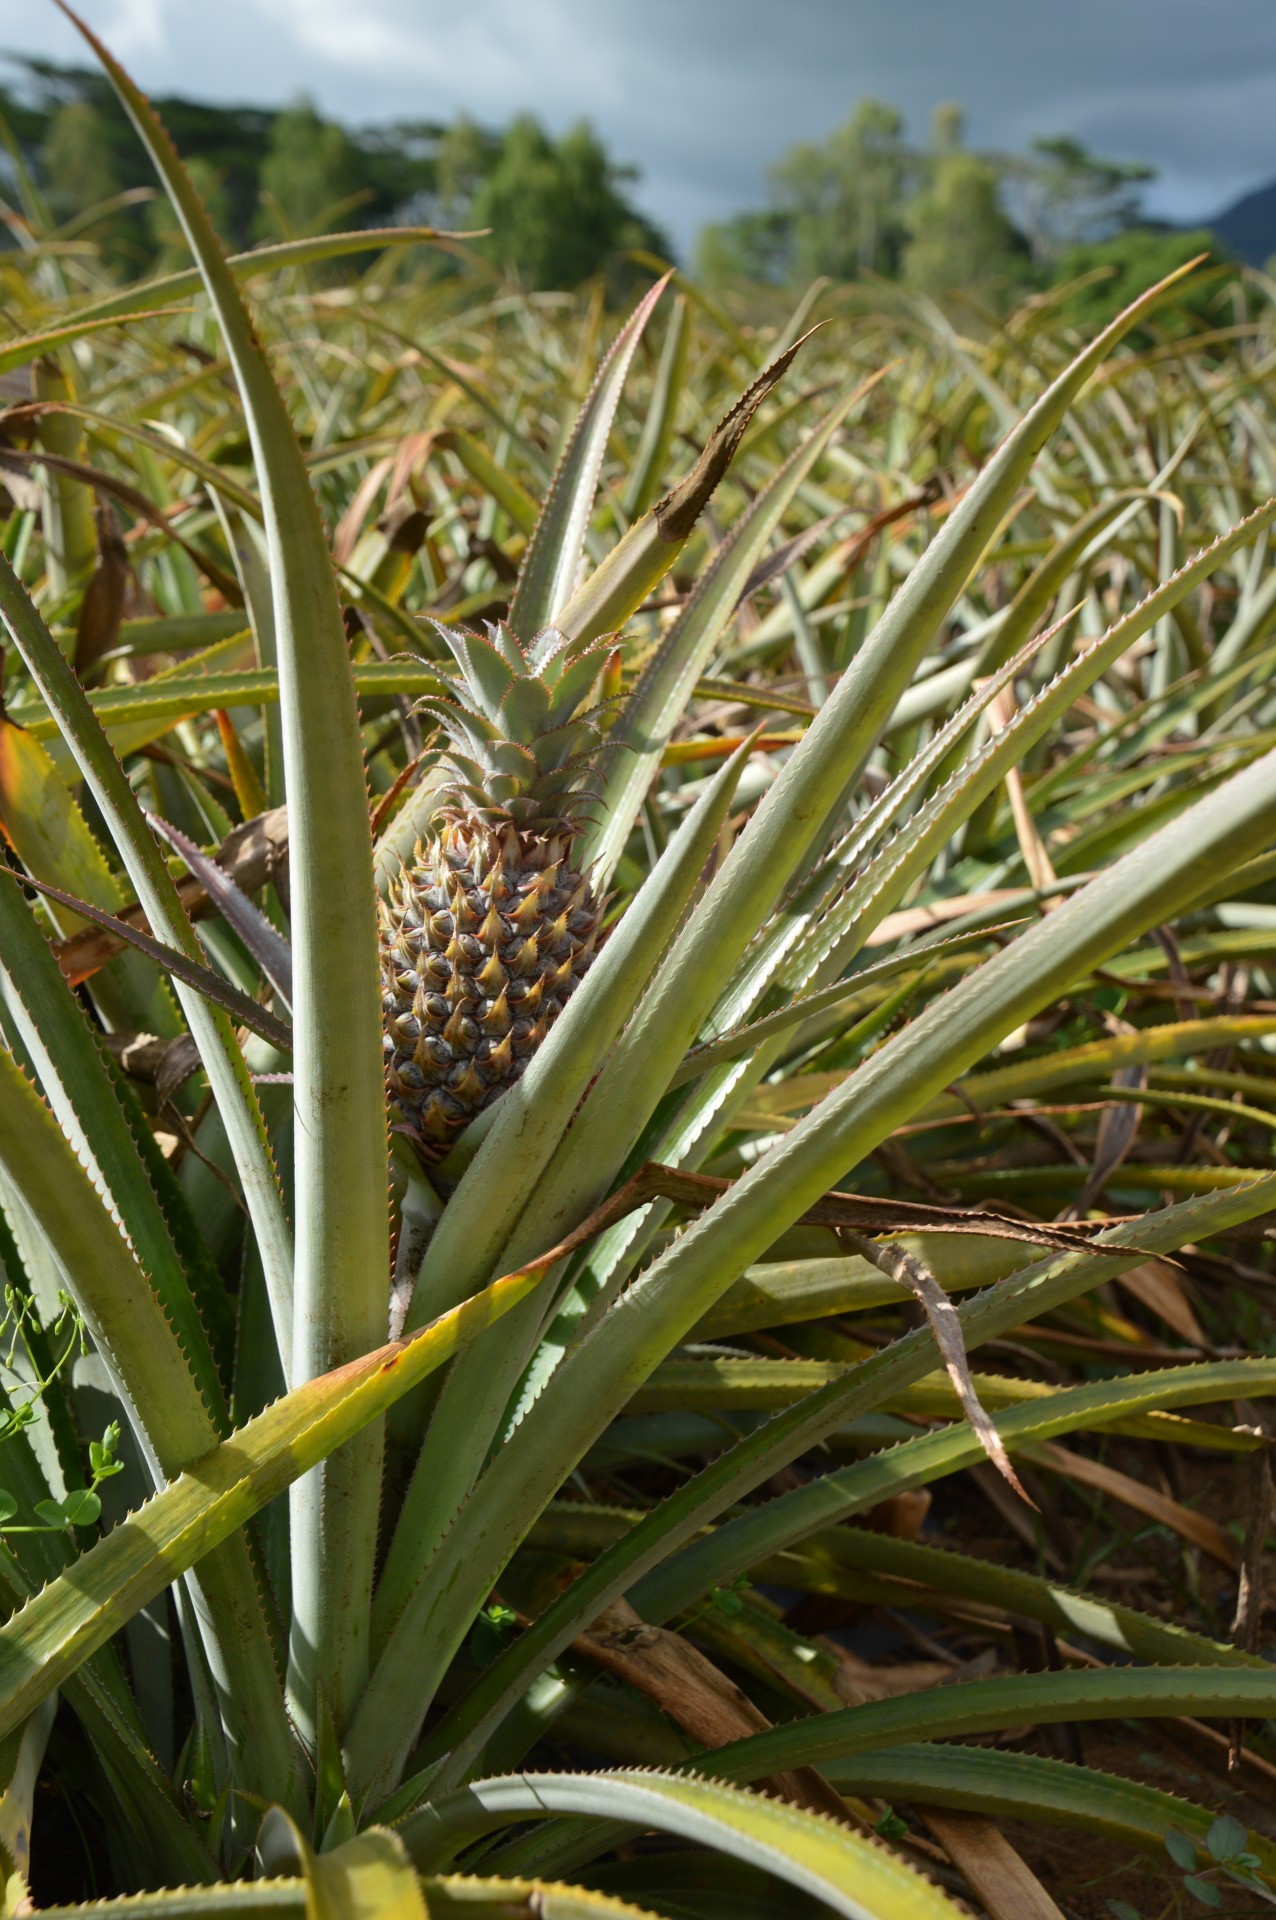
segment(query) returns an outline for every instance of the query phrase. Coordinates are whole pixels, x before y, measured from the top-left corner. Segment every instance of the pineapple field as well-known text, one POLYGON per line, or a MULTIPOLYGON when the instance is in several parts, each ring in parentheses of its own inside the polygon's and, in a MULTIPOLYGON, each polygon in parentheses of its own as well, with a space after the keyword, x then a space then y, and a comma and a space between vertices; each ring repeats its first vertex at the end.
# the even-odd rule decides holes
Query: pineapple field
POLYGON ((181 224, 191 266, 124 285, 84 220, 56 225, 31 181, 10 221, 0 340, 0 1257, 5 1283, 0 1465, 0 1914, 424 1916, 1116 1920, 1276 1907, 1273 1423, 1276 1392, 1276 285, 1197 262, 1087 333, 1059 289, 1001 316, 872 281, 735 297, 634 254, 627 292, 521 293, 457 237, 420 228, 308 236, 228 257, 162 125, 109 53, 93 43, 181 224))

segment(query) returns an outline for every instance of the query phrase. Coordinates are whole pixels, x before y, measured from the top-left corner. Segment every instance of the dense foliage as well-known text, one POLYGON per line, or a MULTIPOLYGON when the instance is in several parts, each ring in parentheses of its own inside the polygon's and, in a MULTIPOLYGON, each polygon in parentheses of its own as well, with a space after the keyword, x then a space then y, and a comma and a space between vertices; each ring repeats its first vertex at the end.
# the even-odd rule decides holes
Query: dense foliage
MULTIPOLYGON (((277 111, 164 96, 155 103, 221 233, 235 247, 290 235, 408 221, 494 230, 477 250, 534 288, 573 287, 633 247, 668 252, 668 242, 627 198, 633 170, 617 165, 586 122, 554 139, 528 114, 496 134, 464 118, 450 125, 426 120, 348 129, 322 115, 305 96, 277 111)), ((0 89, 0 118, 8 132, 0 172, 17 206, 35 196, 49 224, 89 230, 115 270, 134 275, 180 240, 176 224, 113 90, 98 71, 25 61, 24 84, 0 89)))
POLYGON ((1004 313, 1028 290, 1071 281, 1092 267, 1099 269, 1083 318, 1103 325, 1145 286, 1206 247, 1225 260, 1229 251, 1208 233, 1188 235, 1146 219, 1140 190, 1154 175, 1147 165, 1103 159, 1071 137, 1041 137, 1023 154, 985 153, 967 147, 961 108, 948 103, 935 110, 928 147, 911 145, 899 110, 868 98, 828 138, 793 145, 770 169, 770 204, 704 229, 697 254, 700 271, 711 283, 762 282, 803 284, 820 275, 841 281, 865 274, 901 280, 916 292, 945 301, 962 294, 1004 313))
MULTIPOLYGON (((960 107, 938 107, 926 146, 913 145, 897 108, 865 98, 832 134, 788 148, 769 169, 769 203, 704 228, 697 244, 697 270, 707 285, 725 289, 756 283, 802 288, 816 278, 884 277, 946 302, 957 292, 1003 312, 1028 291, 1094 274, 1085 300, 1069 316, 1081 324, 1103 325, 1142 289, 1206 247, 1226 262, 1229 250, 1208 233, 1184 233, 1147 220, 1140 195, 1153 169, 1100 157, 1071 137, 1041 137, 1020 154, 981 153, 967 146, 960 107)), ((155 102, 221 235, 237 249, 259 240, 405 221, 490 231, 474 250, 534 290, 568 289, 605 270, 613 299, 634 286, 628 258, 635 250, 673 258, 669 240, 632 202, 635 168, 618 165, 587 121, 555 138, 528 112, 497 131, 464 115, 449 124, 421 119, 350 129, 324 117, 305 96, 276 111, 165 96, 155 102)), ((17 214, 35 197, 49 226, 92 235, 97 255, 126 277, 165 264, 182 249, 181 234, 112 89, 97 70, 18 60, 19 80, 0 87, 1 179, 17 214)))
MULTIPOLYGON (((115 1895, 120 1913, 805 1915, 942 1920, 974 1898, 996 1920, 1059 1903, 1086 1920, 1273 1899, 1268 1412, 1276 1375, 1273 1293, 1276 797, 1270 285, 1235 278, 1198 339, 1170 287, 1090 341, 1055 298, 946 313, 915 289, 815 286, 798 308, 761 289, 744 319, 688 281, 654 287, 619 328, 600 294, 515 296, 479 267, 392 251, 357 271, 358 236, 292 241, 229 268, 145 103, 113 72, 200 267, 129 288, 27 203, 28 250, 0 257, 5 709, 0 721, 0 1221, 9 1413, 0 1437, 0 1815, 4 1910, 115 1895), (432 1158, 386 1112, 377 911, 429 859, 446 862, 435 720, 466 746, 478 812, 554 771, 528 675, 564 685, 577 662, 591 683, 572 718, 573 870, 587 871, 609 935, 519 1080, 432 1158), (458 716, 458 660, 472 667, 470 736, 458 716)), ((531 827, 553 829, 554 779, 542 778, 531 827)))

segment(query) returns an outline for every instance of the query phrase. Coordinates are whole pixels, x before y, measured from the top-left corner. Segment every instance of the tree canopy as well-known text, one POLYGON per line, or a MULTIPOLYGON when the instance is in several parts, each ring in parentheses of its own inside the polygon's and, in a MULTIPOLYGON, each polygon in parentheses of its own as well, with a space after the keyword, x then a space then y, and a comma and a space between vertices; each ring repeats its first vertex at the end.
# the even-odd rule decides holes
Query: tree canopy
POLYGON ((750 282, 803 285, 820 276, 843 282, 871 272, 938 299, 961 290, 996 308, 1023 292, 1100 268, 1082 304, 1096 322, 1118 310, 1130 276, 1122 270, 1126 236, 1137 236, 1140 260, 1176 259, 1202 247, 1199 233, 1187 240, 1145 219, 1140 195, 1155 173, 1147 164, 1099 157, 1071 135, 1038 137, 1024 154, 981 152, 966 144, 963 111, 950 103, 936 109, 928 146, 910 144, 899 109, 879 100, 861 99, 843 123, 822 139, 793 144, 768 171, 768 203, 707 227, 700 237, 696 266, 710 285, 750 282))
MULTIPOLYGON (((596 132, 583 121, 556 138, 529 114, 496 131, 462 118, 451 125, 415 120, 368 128, 344 128, 304 95, 278 111, 238 105, 218 106, 169 95, 155 102, 229 243, 237 248, 282 235, 408 221, 493 230, 480 250, 531 288, 571 287, 615 263, 632 246, 669 253, 669 242, 630 200, 635 171, 614 161, 596 132)), ((17 200, 35 193, 54 224, 97 214, 107 254, 137 268, 180 247, 177 224, 154 198, 151 175, 113 92, 98 72, 42 61, 19 61, 20 83, 0 88, 0 116, 9 134, 8 159, 0 154, 0 190, 17 200)))
POLYGON ((905 212, 907 235, 902 264, 904 282, 915 291, 940 298, 956 290, 995 295, 1021 277, 1022 241, 1001 207, 999 174, 993 162, 963 146, 964 122, 960 108, 946 104, 935 111, 931 152, 925 158, 921 183, 905 212))
POLYGON ((323 119, 310 99, 304 95, 275 117, 259 175, 263 206, 258 228, 271 238, 281 228, 290 235, 353 224, 353 214, 376 195, 360 164, 361 157, 350 135, 340 125, 323 119))
POLYGON ((620 188, 634 177, 632 169, 616 167, 589 124, 581 121, 555 142, 531 115, 521 115, 511 123, 490 168, 480 180, 469 209, 475 225, 491 227, 490 251, 502 264, 515 268, 530 286, 538 288, 572 287, 590 275, 599 263, 632 246, 668 251, 662 236, 630 204, 620 188))

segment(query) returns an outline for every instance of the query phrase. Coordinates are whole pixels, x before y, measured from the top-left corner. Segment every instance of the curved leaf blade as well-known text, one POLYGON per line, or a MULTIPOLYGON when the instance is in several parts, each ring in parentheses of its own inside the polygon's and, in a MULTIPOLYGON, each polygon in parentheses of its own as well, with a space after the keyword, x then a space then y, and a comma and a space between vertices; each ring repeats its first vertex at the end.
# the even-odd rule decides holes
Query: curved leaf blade
POLYGON ((705 1781, 654 1773, 619 1773, 518 1775, 482 1781, 403 1823, 398 1831, 418 1866, 427 1870, 452 1854, 464 1839, 525 1819, 567 1814, 659 1830, 715 1848, 752 1864, 813 1895, 850 1920, 955 1920, 958 1910, 944 1894, 882 1846, 818 1816, 774 1800, 722 1790, 705 1781))
MULTIPOLYGON (((292 859, 291 922, 295 961, 294 1078, 297 1251, 292 1322, 291 1377, 304 1380, 369 1349, 383 1328, 389 1269, 385 1110, 372 849, 358 710, 331 557, 297 436, 220 245, 165 130, 141 93, 83 22, 58 0, 103 65, 168 194, 218 320, 238 385, 259 480, 269 551, 292 859)), ((368 1433, 293 1497, 293 1620, 290 1691, 303 1730, 314 1734, 318 1672, 340 1721, 366 1667, 380 1463, 379 1437, 368 1433)))
POLYGON ((1122 1667, 968 1682, 963 1686, 830 1712, 763 1733, 714 1751, 703 1763, 712 1774, 747 1779, 795 1765, 822 1765, 838 1758, 920 1737, 942 1739, 993 1731, 1026 1721, 1055 1724, 1065 1721, 1153 1717, 1268 1718, 1276 1707, 1276 1669, 1146 1669, 1122 1667))
MULTIPOLYGON (((451 1359, 535 1286, 540 1276, 533 1272, 509 1276, 405 1341, 392 1343, 296 1388, 220 1444, 204 1448, 165 1486, 0 1627, 0 1735, 17 1725, 135 1613, 183 1572, 199 1563, 280 1492, 382 1415, 398 1398, 451 1359)), ((278 1793, 268 1773, 266 1793, 278 1793)))
POLYGON ((579 568, 609 434, 630 364, 653 310, 672 275, 667 272, 645 295, 612 344, 578 414, 542 506, 522 566, 509 612, 509 627, 524 644, 555 623, 555 617, 571 595, 579 568))

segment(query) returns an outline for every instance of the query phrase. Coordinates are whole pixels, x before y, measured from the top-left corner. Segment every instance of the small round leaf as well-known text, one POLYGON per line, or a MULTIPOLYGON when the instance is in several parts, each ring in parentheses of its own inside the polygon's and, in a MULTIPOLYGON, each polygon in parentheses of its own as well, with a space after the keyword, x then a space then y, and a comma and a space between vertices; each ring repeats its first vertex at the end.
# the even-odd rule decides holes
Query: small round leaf
POLYGON ((1197 1852, 1195 1844, 1188 1835, 1176 1829, 1169 1829, 1165 1835, 1165 1844, 1166 1850, 1174 1864, 1185 1872, 1191 1872, 1197 1867, 1197 1852))
POLYGON ((68 1495, 62 1503, 62 1511, 65 1522, 72 1526, 90 1525, 97 1521, 101 1512, 101 1501, 97 1494, 87 1489, 78 1489, 68 1495))
POLYGON ((1244 1852, 1249 1831, 1231 1815, 1221 1815, 1213 1822, 1206 1836, 1205 1845, 1211 1857, 1218 1863, 1226 1863, 1235 1860, 1244 1852))

